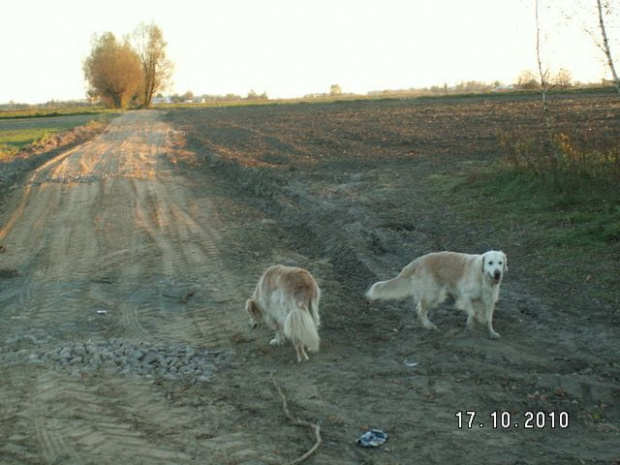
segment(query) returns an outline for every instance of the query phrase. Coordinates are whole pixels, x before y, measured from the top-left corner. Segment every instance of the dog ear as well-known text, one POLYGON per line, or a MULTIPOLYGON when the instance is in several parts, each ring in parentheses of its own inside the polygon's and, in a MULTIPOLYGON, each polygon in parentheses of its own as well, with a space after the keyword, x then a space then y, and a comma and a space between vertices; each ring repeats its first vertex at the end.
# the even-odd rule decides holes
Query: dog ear
POLYGON ((503 266, 503 271, 506 272, 508 271, 508 266, 507 262, 508 262, 507 256, 506 254, 502 252, 504 265, 503 266))
POLYGON ((481 264, 481 268, 480 270, 482 274, 484 274, 485 258, 485 254, 482 254, 479 259, 480 259, 481 264))
POLYGON ((247 312, 254 320, 259 321, 261 317, 261 313, 256 304, 252 299, 248 299, 246 302, 246 310, 247 312))

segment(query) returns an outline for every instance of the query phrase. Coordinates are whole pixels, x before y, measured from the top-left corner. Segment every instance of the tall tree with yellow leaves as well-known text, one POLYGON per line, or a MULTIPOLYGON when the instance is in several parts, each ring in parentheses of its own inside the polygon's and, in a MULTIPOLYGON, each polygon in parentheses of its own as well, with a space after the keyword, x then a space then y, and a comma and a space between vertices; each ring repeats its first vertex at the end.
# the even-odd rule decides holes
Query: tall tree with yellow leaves
POLYGON ((112 33, 108 32, 99 37, 95 36, 91 54, 85 61, 83 67, 86 79, 90 86, 89 95, 100 98, 106 105, 119 109, 125 109, 137 94, 141 87, 143 80, 143 75, 139 58, 127 41, 120 43, 112 33))

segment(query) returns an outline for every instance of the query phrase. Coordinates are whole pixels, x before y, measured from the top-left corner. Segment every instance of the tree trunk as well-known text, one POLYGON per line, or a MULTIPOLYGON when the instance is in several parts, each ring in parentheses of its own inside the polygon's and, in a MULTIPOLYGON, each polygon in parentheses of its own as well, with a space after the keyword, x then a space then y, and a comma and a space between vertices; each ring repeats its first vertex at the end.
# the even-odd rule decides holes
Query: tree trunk
POLYGON ((539 6, 539 1, 536 0, 535 4, 536 26, 536 48, 537 62, 540 80, 540 84, 542 97, 542 105, 546 126, 550 139, 552 139, 552 125, 549 107, 547 101, 547 93, 549 89, 549 84, 547 78, 547 72, 543 68, 540 43, 540 29, 539 6))
POLYGON ((113 104, 115 109, 122 109, 122 93, 114 93, 112 94, 113 104))
POLYGON ((603 40, 603 50, 605 54, 607 59, 607 63, 610 69, 616 86, 616 90, 620 93, 620 81, 616 72, 610 48, 603 16, 602 2, 601 0, 597 0, 597 5, 599 20, 599 24, 603 40))

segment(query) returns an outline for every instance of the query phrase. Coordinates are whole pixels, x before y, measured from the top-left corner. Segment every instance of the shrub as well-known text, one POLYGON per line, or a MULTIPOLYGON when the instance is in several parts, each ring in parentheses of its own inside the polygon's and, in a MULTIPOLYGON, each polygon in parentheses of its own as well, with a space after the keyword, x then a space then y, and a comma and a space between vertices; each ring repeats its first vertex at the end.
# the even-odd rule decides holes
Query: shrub
POLYGON ((514 139, 504 136, 502 140, 506 155, 505 162, 508 169, 521 177, 528 178, 551 195, 556 196, 556 202, 585 202, 601 201, 614 205, 620 205, 620 141, 598 138, 591 129, 584 132, 576 132, 570 135, 565 133, 553 134, 548 138, 532 139, 514 139))

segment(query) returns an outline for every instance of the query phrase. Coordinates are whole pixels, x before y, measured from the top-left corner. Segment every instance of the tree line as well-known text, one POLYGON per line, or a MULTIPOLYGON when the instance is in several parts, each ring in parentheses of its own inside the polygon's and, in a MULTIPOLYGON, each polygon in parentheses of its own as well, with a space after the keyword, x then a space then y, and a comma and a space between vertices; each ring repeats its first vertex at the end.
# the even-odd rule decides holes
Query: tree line
POLYGON ((83 66, 85 77, 89 85, 88 94, 89 98, 103 102, 106 106, 121 109, 131 106, 147 108, 151 107, 153 96, 169 87, 174 64, 167 58, 167 46, 161 29, 153 23, 149 24, 141 23, 133 33, 119 41, 112 32, 107 32, 93 38, 91 54, 86 58, 83 66))

